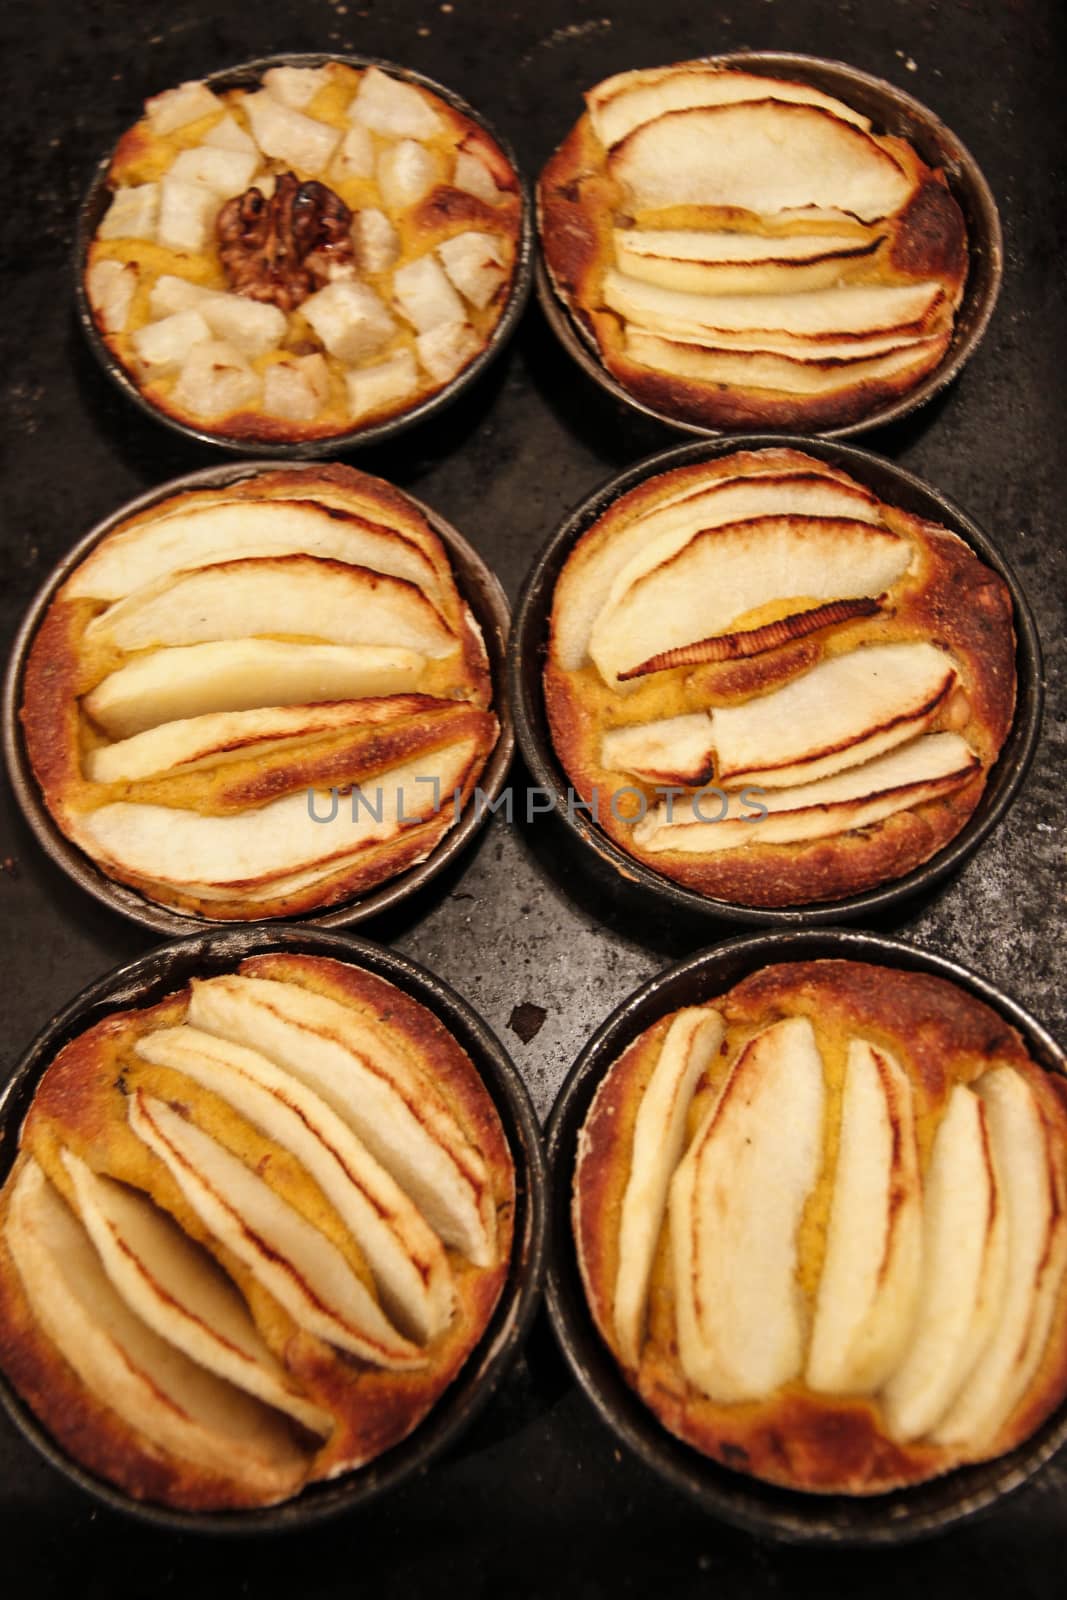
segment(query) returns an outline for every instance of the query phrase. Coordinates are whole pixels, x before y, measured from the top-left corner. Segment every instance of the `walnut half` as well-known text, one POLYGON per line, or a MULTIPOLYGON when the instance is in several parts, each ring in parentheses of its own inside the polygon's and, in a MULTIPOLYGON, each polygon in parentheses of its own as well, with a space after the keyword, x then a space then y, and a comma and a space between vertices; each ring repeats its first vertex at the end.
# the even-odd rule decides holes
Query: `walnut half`
POLYGON ((343 201, 328 186, 313 180, 302 182, 291 172, 279 175, 269 200, 256 186, 229 201, 219 212, 216 227, 221 261, 232 290, 254 300, 271 302, 285 312, 292 311, 317 290, 338 277, 352 276, 356 268, 351 233, 352 214, 343 201))

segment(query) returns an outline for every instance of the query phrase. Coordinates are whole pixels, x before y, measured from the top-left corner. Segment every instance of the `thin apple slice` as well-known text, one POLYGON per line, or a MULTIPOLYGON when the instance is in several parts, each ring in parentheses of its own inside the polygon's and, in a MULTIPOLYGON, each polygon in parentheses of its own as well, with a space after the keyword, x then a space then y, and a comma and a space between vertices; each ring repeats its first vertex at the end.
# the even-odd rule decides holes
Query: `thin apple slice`
POLYGON ((704 711, 608 730, 603 737, 601 747, 601 764, 605 769, 624 771, 652 783, 696 785, 710 781, 714 768, 714 742, 711 716, 704 711))
POLYGON ((907 538, 853 519, 785 515, 759 517, 698 531, 681 550, 632 582, 616 604, 606 603, 594 622, 589 641, 589 655, 606 683, 615 688, 622 674, 664 651, 730 631, 737 618, 776 601, 787 611, 811 609, 821 601, 880 596, 903 576, 912 561, 913 549, 907 538))
POLYGON ((704 854, 759 845, 807 842, 874 825, 903 810, 914 808, 953 791, 981 771, 981 762, 964 740, 954 733, 927 734, 863 765, 792 789, 766 790, 751 799, 747 789, 737 796, 695 795, 690 801, 676 800, 670 813, 664 803, 653 808, 634 826, 633 841, 640 849, 654 854, 670 851, 704 854))
POLYGON ((217 713, 169 722, 116 743, 87 752, 84 762, 85 775, 92 781, 103 783, 137 780, 176 769, 187 769, 232 755, 247 755, 253 746, 262 747, 280 740, 306 738, 355 725, 367 720, 370 709, 365 701, 304 706, 272 707, 242 711, 217 713))
MULTIPOLYGON (((650 340, 658 340, 656 348, 665 365, 711 359, 728 354, 750 354, 762 357, 781 356, 806 365, 840 362, 854 372, 860 363, 880 356, 899 355, 909 348, 946 339, 948 331, 935 300, 932 313, 915 323, 869 333, 825 333, 797 334, 778 329, 710 329, 693 325, 682 332, 657 330, 643 324, 643 317, 624 323, 625 340, 651 349, 650 340)), ((659 316, 660 322, 676 320, 659 316)))
POLYGON ((899 1365, 913 1332, 922 1272, 922 1192, 914 1118, 914 1098, 909 1075, 888 1052, 855 1038, 849 1044, 838 1147, 824 1260, 817 1292, 806 1374, 808 1386, 818 1391, 841 1394, 874 1393, 899 1365))
POLYGON ((949 341, 947 332, 928 339, 907 339, 878 355, 856 359, 823 358, 817 346, 808 360, 776 352, 721 349, 701 342, 685 342, 628 324, 625 333, 625 349, 636 363, 676 376, 735 387, 772 390, 788 394, 829 395, 858 384, 893 379, 920 363, 931 363, 939 359, 949 341))
POLYGON ((169 806, 127 801, 112 802, 79 816, 71 830, 92 856, 132 875, 176 888, 205 884, 242 890, 263 881, 353 854, 363 846, 398 836, 405 828, 452 805, 451 796, 469 769, 474 747, 467 739, 418 756, 413 761, 392 767, 361 785, 355 806, 337 804, 335 812, 330 798, 303 788, 260 807, 225 815, 211 815, 169 806))
POLYGON ((804 1310, 797 1280, 797 1231, 808 1195, 817 1181, 821 1160, 825 1092, 822 1061, 809 1020, 791 1016, 768 1027, 744 1048, 718 1100, 695 1135, 672 1181, 669 1208, 679 1359, 689 1383, 713 1400, 729 1403, 761 1398, 800 1375, 804 1354, 804 1310))
POLYGON ((211 714, 385 696, 416 689, 427 660, 420 652, 382 645, 323 645, 250 638, 172 647, 136 657, 102 680, 82 701, 85 710, 110 737, 124 740, 166 723, 211 714))
POLYGON ((890 1377, 880 1397, 887 1426, 892 1438, 905 1442, 926 1436, 953 1402, 993 1328, 1001 1302, 1007 1261, 1008 1236, 1004 1202, 999 1192, 983 1102, 968 1087, 955 1085, 935 1137, 924 1182, 923 1265, 916 1324, 903 1360, 890 1377))
POLYGON ((297 1324, 330 1344, 376 1366, 399 1371, 414 1369, 425 1363, 421 1350, 397 1332, 337 1247, 228 1150, 166 1102, 135 1088, 127 1103, 131 1129, 164 1164, 201 1221, 293 1317, 297 1324))
POLYGON ((495 1261, 495 1207, 483 1159, 427 1079, 388 1038, 385 1028, 374 1026, 349 1007, 298 986, 272 980, 227 976, 194 983, 188 1016, 190 1024, 261 1052, 322 1098, 345 1121, 372 1154, 406 1192, 438 1236, 481 1267, 495 1261))
POLYGON ((86 629, 86 640, 127 651, 261 635, 302 633, 325 642, 347 645, 397 646, 440 659, 457 649, 457 638, 419 588, 404 580, 332 560, 300 555, 233 560, 161 578, 106 608, 86 629))
POLYGON ((756 784, 782 788, 811 782, 872 759, 925 732, 959 681, 957 671, 947 653, 926 641, 867 646, 823 661, 777 690, 739 705, 718 707, 712 716, 718 782, 726 789, 756 784))
POLYGON ((404 1192, 323 1099, 259 1053, 191 1026, 152 1031, 137 1042, 136 1053, 147 1061, 174 1069, 220 1096, 270 1138, 292 1152, 311 1175, 353 1235, 369 1265, 384 1308, 396 1326, 420 1344, 429 1343, 450 1322, 454 1301, 452 1276, 443 1247, 404 1192))
POLYGON ((261 1337, 240 1294, 206 1251, 191 1241, 177 1224, 140 1192, 94 1171, 68 1148, 60 1154, 73 1184, 79 1218, 97 1251, 109 1281, 131 1311, 157 1335, 200 1366, 291 1417, 322 1438, 333 1430, 333 1418, 303 1396, 261 1337))
POLYGON ((773 100, 818 106, 864 131, 870 128, 870 120, 838 100, 807 84, 720 68, 683 64, 674 67, 629 71, 609 78, 585 95, 595 132, 604 144, 610 148, 636 128, 668 112, 706 106, 773 100))
POLYGON ((130 1308, 112 1286, 84 1229, 32 1159, 21 1172, 11 1196, 5 1236, 32 1310, 46 1335, 93 1395, 134 1430, 161 1449, 229 1478, 238 1477, 262 1499, 281 1499, 293 1493, 305 1476, 308 1460, 277 1413, 190 1360, 150 1329, 130 1308))
POLYGON ((624 274, 670 289, 707 295, 799 293, 831 287, 849 275, 850 270, 868 264, 882 242, 881 237, 858 238, 848 235, 789 235, 778 237, 670 229, 615 229, 613 237, 616 263, 624 274))
POLYGON ((243 558, 303 553, 355 565, 409 581, 434 600, 438 598, 439 580, 434 566, 420 548, 395 531, 354 514, 322 505, 313 499, 264 499, 225 502, 194 506, 112 534, 81 564, 65 588, 66 597, 117 601, 169 574, 243 558))
POLYGON ((671 1022, 651 1077, 642 1096, 635 1123, 629 1175, 622 1205, 618 1239, 618 1266, 614 1299, 614 1324, 622 1359, 630 1368, 638 1365, 650 1274, 666 1210, 669 1184, 683 1150, 688 1112, 696 1086, 721 1046, 726 1026, 720 1013, 701 1006, 681 1010, 671 1022))
POLYGON ((793 295, 750 294, 712 295, 689 293, 648 283, 610 268, 604 276, 603 303, 627 321, 649 331, 678 339, 706 340, 712 334, 717 345, 724 334, 759 334, 758 349, 776 349, 775 335, 787 336, 787 340, 840 339, 845 336, 918 335, 932 332, 943 304, 944 288, 934 280, 901 285, 869 284, 845 285, 793 295))
POLYGON ((608 155, 608 171, 624 186, 629 204, 638 209, 690 204, 741 208, 766 215, 788 207, 823 206, 843 210, 867 222, 894 215, 910 197, 916 182, 873 137, 822 108, 766 100, 668 111, 632 130, 608 155))
POLYGON ((1044 1354, 1067 1261, 1067 1221, 1056 1177, 1049 1130, 1034 1092, 1019 1073, 1008 1066, 990 1070, 973 1085, 986 1111, 998 1186, 1004 1198, 1008 1238, 1006 1274, 991 1333, 965 1377, 953 1403, 931 1432, 934 1441, 972 1451, 982 1449, 992 1440, 1023 1397, 1044 1354))

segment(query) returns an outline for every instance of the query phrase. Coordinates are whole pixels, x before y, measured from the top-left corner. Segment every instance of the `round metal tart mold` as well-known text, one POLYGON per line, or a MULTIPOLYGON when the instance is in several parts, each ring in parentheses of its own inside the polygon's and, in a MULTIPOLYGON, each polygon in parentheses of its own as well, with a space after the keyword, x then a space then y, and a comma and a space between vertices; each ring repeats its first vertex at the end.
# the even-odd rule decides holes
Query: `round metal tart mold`
POLYGON ((993 1009, 1020 1033, 1033 1061, 1049 1072, 1067 1075, 1067 1055, 1028 1012, 992 984, 953 960, 895 939, 852 929, 774 931, 735 937, 691 957, 648 980, 608 1017, 582 1050, 560 1090, 547 1129, 550 1212, 549 1259, 546 1295, 551 1322, 572 1372, 608 1428, 653 1471, 712 1516, 764 1537, 793 1543, 885 1546, 928 1536, 985 1511, 1026 1482, 1067 1440, 1067 1400, 1018 1448, 990 1462, 959 1467, 946 1474, 906 1488, 870 1496, 829 1495, 785 1489, 726 1468, 671 1434, 628 1384, 593 1322, 580 1276, 572 1232, 571 1201, 578 1138, 594 1096, 607 1071, 640 1033, 674 1010, 711 1001, 754 972, 781 962, 845 959, 937 976, 952 982, 993 1009))
POLYGON ((58 1013, 26 1049, 0 1094, 0 1183, 6 1180, 17 1153, 17 1135, 42 1076, 60 1049, 76 1036, 116 1011, 151 1006, 185 986, 191 978, 225 973, 250 956, 271 952, 326 957, 364 969, 390 982, 436 1015, 470 1056, 499 1115, 515 1171, 516 1197, 511 1269, 483 1335, 457 1375, 412 1433, 373 1461, 324 1483, 310 1485, 294 1498, 274 1506, 227 1512, 188 1512, 137 1500, 74 1461, 52 1438, 1 1372, 0 1402, 22 1435, 66 1478, 111 1508, 172 1531, 235 1536, 294 1531, 356 1510, 422 1473, 470 1426, 497 1389, 518 1354, 540 1300, 547 1242, 547 1180, 538 1122, 526 1086, 501 1043, 472 1007, 439 977, 403 955, 363 938, 285 924, 210 932, 164 945, 94 981, 58 1013))
MULTIPOLYGON (((144 512, 182 491, 227 488, 271 471, 315 471, 317 464, 282 459, 221 464, 179 477, 146 492, 102 520, 62 558, 32 600, 14 642, 4 682, 0 707, 0 735, 11 786, 24 817, 46 855, 80 887, 110 909, 158 933, 177 937, 203 928, 244 926, 233 918, 224 922, 170 908, 111 878, 61 832, 48 811, 28 757, 20 722, 24 669, 33 638, 58 589, 101 540, 128 518, 144 512)), ((471 799, 458 820, 427 858, 359 898, 300 918, 301 923, 328 928, 356 925, 392 909, 424 886, 455 860, 482 827, 508 776, 516 743, 508 702, 505 658, 510 619, 508 602, 497 577, 467 540, 437 512, 405 491, 401 491, 422 514, 446 547, 458 589, 482 631, 489 662, 493 696, 492 707, 502 730, 477 784, 483 800, 471 799)))
POLYGON ((281 437, 266 441, 231 435, 178 419, 147 399, 129 371, 110 350, 94 319, 84 283, 88 251, 111 198, 107 180, 114 153, 111 149, 97 164, 78 215, 73 263, 77 320, 95 356, 111 380, 144 415, 189 439, 245 456, 285 457, 291 460, 322 458, 337 452, 383 444, 413 426, 436 417, 479 379, 513 336, 530 294, 533 272, 534 246, 533 206, 529 186, 509 142, 483 116, 455 92, 423 74, 381 58, 325 53, 273 54, 205 75, 202 81, 215 92, 256 87, 267 70, 276 67, 314 68, 334 62, 358 69, 376 67, 398 79, 423 88, 472 121, 493 140, 507 160, 517 181, 522 211, 513 272, 506 305, 478 355, 445 386, 399 414, 365 426, 354 425, 326 436, 287 442, 281 437))
MULTIPOLYGON (((971 152, 933 112, 897 86, 838 61, 799 53, 744 51, 700 58, 699 65, 750 71, 807 83, 837 98, 869 118, 879 132, 906 139, 930 168, 944 168, 949 188, 962 211, 968 234, 968 274, 948 349, 939 365, 906 392, 853 422, 834 428, 812 430, 813 437, 846 438, 888 425, 926 404, 955 378, 980 344, 994 311, 1003 276, 1004 254, 999 212, 987 180, 971 152)), ((535 279, 538 300, 554 333, 581 368, 615 399, 670 428, 704 437, 742 436, 760 427, 721 429, 702 425, 646 404, 604 367, 596 341, 555 290, 540 251, 535 279)))
POLYGON ((534 561, 517 604, 508 651, 509 690, 519 748, 534 780, 550 797, 561 824, 580 841, 592 870, 627 885, 634 894, 692 918, 756 925, 811 925, 872 916, 937 885, 969 857, 1004 816, 1025 779, 1039 740, 1045 687, 1040 638, 1019 578, 989 536, 951 499, 895 463, 855 445, 780 433, 679 444, 648 458, 600 486, 565 518, 534 561), (620 848, 582 809, 568 803, 569 780, 554 749, 545 711, 542 680, 555 587, 563 567, 579 539, 616 500, 651 477, 686 465, 719 459, 740 449, 789 448, 843 469, 884 502, 942 526, 959 536, 1007 584, 1014 607, 1017 689, 1013 723, 975 811, 955 837, 926 862, 901 877, 842 899, 779 908, 750 906, 706 896, 678 884, 620 848))

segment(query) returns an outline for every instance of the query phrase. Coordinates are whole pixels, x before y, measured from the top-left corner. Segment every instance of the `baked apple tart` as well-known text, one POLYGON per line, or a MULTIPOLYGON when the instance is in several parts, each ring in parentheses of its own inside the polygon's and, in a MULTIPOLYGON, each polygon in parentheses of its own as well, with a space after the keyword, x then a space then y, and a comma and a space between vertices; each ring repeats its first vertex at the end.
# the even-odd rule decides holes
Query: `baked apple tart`
POLYGON ((539 187, 541 242, 551 281, 605 367, 635 398, 659 412, 709 428, 815 431, 854 423, 907 392, 943 361, 968 272, 964 218, 940 170, 929 169, 906 140, 880 132, 852 107, 808 84, 698 60, 653 70, 630 71, 610 78, 585 94, 587 110, 545 169, 539 187))
POLYGON ((159 904, 207 918, 247 920, 306 913, 357 897, 425 858, 461 816, 498 736, 486 650, 480 628, 457 587, 445 548, 417 505, 382 480, 334 466, 260 472, 230 487, 178 492, 121 523, 98 543, 58 590, 31 644, 24 673, 21 717, 29 761, 56 826, 107 875, 159 904))
POLYGON ((84 283, 96 326, 108 347, 147 402, 183 424, 238 440, 296 442, 343 434, 402 414, 450 383, 485 347, 509 299, 523 224, 522 185, 504 152, 481 126, 432 91, 372 66, 357 68, 337 61, 314 67, 274 66, 256 87, 215 91, 204 82, 188 83, 148 101, 143 118, 121 139, 107 173, 111 199, 88 249, 84 283))
POLYGON ((562 569, 554 594, 544 691, 551 736, 566 775, 614 842, 645 865, 696 892, 743 905, 770 907, 839 899, 909 873, 949 842, 971 816, 1011 726, 1015 699, 1014 634, 1009 590, 957 535, 887 504, 827 462, 785 447, 735 453, 655 475, 615 501, 579 540, 562 569))
POLYGON ((793 1489, 865 1495, 922 1481, 964 1463, 988 1460, 1023 1442, 1064 1398, 1067 1387, 1067 1089, 1030 1059, 1018 1035, 989 1008, 944 979, 849 961, 829 960, 769 966, 719 998, 666 1016, 638 1037, 603 1078, 580 1135, 573 1195, 573 1224, 582 1279, 596 1325, 635 1391, 674 1435, 735 1470, 793 1489))
POLYGON ((235 972, 196 981, 150 1008, 115 1013, 73 1039, 47 1068, 22 1129, 18 1156, 0 1195, 0 1367, 46 1429, 75 1461, 137 1498, 196 1511, 268 1505, 374 1459, 412 1431, 452 1381, 484 1331, 508 1273, 514 1194, 513 1165, 495 1107, 470 1058, 435 1016, 383 978, 332 959, 272 953, 249 958, 235 972))

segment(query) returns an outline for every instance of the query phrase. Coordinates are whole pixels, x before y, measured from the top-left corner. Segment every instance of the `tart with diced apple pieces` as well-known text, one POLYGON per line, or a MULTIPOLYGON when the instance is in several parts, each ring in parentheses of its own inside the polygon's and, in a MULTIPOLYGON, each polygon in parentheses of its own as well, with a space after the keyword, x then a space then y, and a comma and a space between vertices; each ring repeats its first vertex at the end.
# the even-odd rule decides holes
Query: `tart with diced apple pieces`
POLYGON ((541 175, 539 193, 541 244, 552 283, 609 371, 636 399, 659 411, 706 427, 817 430, 854 423, 913 389, 946 356, 967 273, 967 238, 962 214, 940 171, 929 169, 905 140, 881 133, 848 105, 810 85, 697 60, 657 70, 620 73, 585 94, 587 110, 541 175))
POLYGON ((988 1007, 945 979, 848 961, 828 960, 766 967, 721 996, 664 1017, 640 1035, 606 1072, 579 1135, 571 1214, 580 1270, 593 1320, 631 1386, 671 1432, 725 1465, 791 1489, 868 1495, 923 1481, 965 1463, 993 1459, 1027 1438, 1067 1394, 1067 1089, 1030 1059, 1019 1036, 988 1007))
POLYGON ((84 282, 94 321, 105 343, 148 402, 180 423, 236 440, 294 442, 342 434, 398 416, 449 384, 484 349, 509 300, 524 222, 521 184, 506 155, 483 128, 432 91, 384 71, 331 62, 319 67, 272 67, 257 87, 215 91, 204 83, 188 83, 148 101, 144 116, 120 141, 107 173, 110 201, 89 247, 84 282))
POLYGON ((424 859, 458 820, 499 735, 481 629, 457 588, 445 548, 419 508, 387 483, 343 466, 261 472, 227 488, 178 492, 122 523, 103 538, 58 590, 31 645, 25 670, 21 716, 29 759, 53 820, 107 874, 158 903, 213 919, 245 920, 305 913, 351 900, 424 859))
POLYGON ((564 770, 613 842, 654 870, 701 894, 765 908, 839 899, 902 876, 946 846, 973 813, 1012 723, 1015 699, 1014 635, 1009 591, 958 536, 888 504, 828 463, 788 448, 732 453, 651 477, 615 501, 580 538, 561 571, 554 594, 543 688, 551 735, 564 770))
POLYGON ((17 1159, 0 1196, 0 1368, 60 1446, 82 1465, 136 1498, 194 1510, 241 1508, 284 1501, 306 1485, 367 1464, 411 1432, 450 1384, 483 1334, 508 1273, 515 1172, 495 1107, 468 1055, 432 1012, 378 976, 329 958, 277 954, 251 957, 233 972, 200 980, 150 1008, 112 1014, 68 1043, 46 1070, 22 1129, 17 1159))

